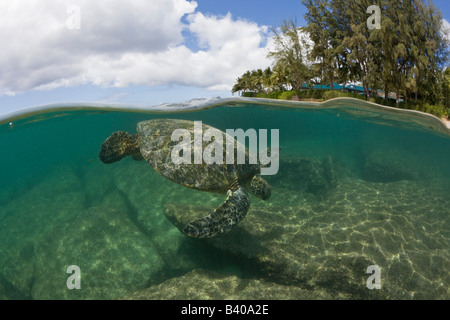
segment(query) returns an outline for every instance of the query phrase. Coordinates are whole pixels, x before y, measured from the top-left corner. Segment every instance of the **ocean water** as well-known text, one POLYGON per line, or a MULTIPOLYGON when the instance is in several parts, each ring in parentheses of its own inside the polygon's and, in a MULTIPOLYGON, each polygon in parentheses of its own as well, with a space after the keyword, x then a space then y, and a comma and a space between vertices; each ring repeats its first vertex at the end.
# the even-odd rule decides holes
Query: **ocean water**
POLYGON ((422 113, 388 108, 351 99, 338 99, 322 104, 237 98, 225 99, 195 100, 190 103, 146 108, 106 105, 67 104, 39 107, 0 117, 0 299, 392 299, 450 299, 450 131, 436 118, 422 113), (251 206, 245 219, 230 232, 211 239, 195 239, 184 236, 176 224, 196 215, 206 216, 224 201, 226 196, 186 188, 163 177, 143 161, 135 161, 130 157, 112 164, 103 164, 98 157, 101 143, 114 131, 123 130, 135 133, 137 122, 156 118, 196 120, 220 129, 278 129, 281 149, 278 174, 265 177, 272 187, 272 196, 267 202, 250 195, 251 206))

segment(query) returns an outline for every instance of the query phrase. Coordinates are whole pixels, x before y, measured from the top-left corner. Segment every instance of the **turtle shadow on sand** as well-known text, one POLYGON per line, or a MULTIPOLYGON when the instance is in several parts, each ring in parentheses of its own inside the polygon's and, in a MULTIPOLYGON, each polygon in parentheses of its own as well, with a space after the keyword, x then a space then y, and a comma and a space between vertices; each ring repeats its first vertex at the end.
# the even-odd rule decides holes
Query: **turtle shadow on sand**
MULTIPOLYGON (((164 206, 164 214, 171 223, 180 230, 190 221, 195 220, 211 211, 210 207, 204 205, 184 204, 173 204, 171 203, 164 206)), ((233 230, 226 234, 217 235, 214 239, 219 242, 225 240, 229 237, 233 237, 235 243, 245 243, 248 248, 251 248, 252 254, 257 254, 259 255, 268 253, 264 246, 260 245, 263 243, 263 239, 266 241, 278 236, 272 232, 268 233, 263 232, 259 234, 250 233, 248 230, 239 225, 232 229, 233 230)), ((248 210, 252 215, 252 209, 248 210)))
MULTIPOLYGON (((201 163, 197 164, 190 161, 175 161, 172 157, 174 153, 183 154, 180 158, 186 157, 190 160, 195 159, 195 153, 196 147, 191 148, 191 140, 195 145, 196 127, 193 121, 169 119, 155 119, 137 123, 137 135, 122 131, 114 132, 102 143, 99 155, 100 160, 105 163, 112 163, 118 161, 127 156, 131 156, 135 160, 145 159, 154 169, 166 178, 183 186, 203 191, 227 194, 226 200, 210 214, 188 222, 181 229, 184 234, 196 238, 209 238, 229 231, 245 217, 250 206, 250 200, 247 190, 262 200, 270 199, 271 187, 268 182, 260 176, 261 164, 255 161, 250 161, 253 156, 248 151, 245 146, 224 132, 202 123, 202 132, 214 132, 213 138, 217 136, 222 137, 222 144, 215 141, 222 149, 222 159, 228 159, 228 142, 233 140, 233 163, 207 163, 202 159, 201 163), (188 134, 189 138, 181 142, 172 140, 175 132, 188 134), (239 154, 245 154, 245 160, 244 164, 237 164, 239 154), (186 150, 190 151, 189 155, 185 154, 186 150)), ((202 154, 206 148, 210 148, 211 141, 206 141, 201 139, 202 154)), ((215 148, 213 152, 219 152, 215 148)))
MULTIPOLYGON (((255 223, 260 217, 260 210, 251 208, 245 221, 226 234, 221 234, 211 238, 202 239, 188 238, 187 241, 198 249, 204 247, 207 251, 211 252, 210 248, 214 246, 213 252, 220 252, 220 257, 227 257, 233 260, 245 274, 258 277, 258 275, 264 278, 264 272, 261 273, 259 262, 260 257, 266 257, 271 255, 271 248, 267 246, 267 242, 271 242, 281 237, 282 228, 268 226, 266 231, 262 226, 268 220, 264 217, 262 223, 255 223), (249 224, 255 227, 249 229, 249 224), (233 253, 239 252, 238 256, 233 253)), ((169 203, 164 206, 164 215, 177 229, 181 231, 188 221, 197 219, 211 211, 211 207, 203 205, 187 204, 179 204, 169 203)))

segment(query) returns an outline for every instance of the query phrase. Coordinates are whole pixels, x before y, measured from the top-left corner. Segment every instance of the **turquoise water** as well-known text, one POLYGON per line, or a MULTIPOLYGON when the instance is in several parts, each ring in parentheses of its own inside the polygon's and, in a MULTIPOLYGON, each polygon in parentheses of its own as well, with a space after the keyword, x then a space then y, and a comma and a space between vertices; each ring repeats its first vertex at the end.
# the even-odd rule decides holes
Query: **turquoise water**
POLYGON ((116 299, 125 298, 172 299, 449 299, 450 233, 450 131, 434 117, 414 112, 384 108, 349 99, 337 100, 322 105, 299 103, 278 103, 267 100, 225 99, 206 103, 204 107, 171 106, 152 110, 69 106, 35 109, 30 112, 0 118, 1 181, 0 188, 0 299, 116 299), (113 164, 103 164, 98 158, 101 143, 114 131, 123 130, 135 133, 137 122, 156 118, 198 120, 220 129, 279 129, 281 150, 279 171, 275 176, 265 176, 272 186, 272 198, 265 202, 251 195, 251 207, 245 219, 229 233, 210 239, 193 239, 183 235, 172 222, 194 214, 208 214, 225 200, 225 195, 203 192, 186 188, 164 178, 144 162, 127 158, 113 164), (69 289, 67 268, 73 264, 79 267, 81 289, 69 289), (381 289, 369 289, 367 268, 374 265, 380 270, 381 289))

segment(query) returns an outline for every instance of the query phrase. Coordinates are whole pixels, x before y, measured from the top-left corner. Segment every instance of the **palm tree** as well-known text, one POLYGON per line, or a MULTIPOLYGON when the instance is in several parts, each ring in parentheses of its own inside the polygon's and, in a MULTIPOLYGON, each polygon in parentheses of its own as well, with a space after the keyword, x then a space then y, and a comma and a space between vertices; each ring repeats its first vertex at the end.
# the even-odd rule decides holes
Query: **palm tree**
POLYGON ((267 67, 263 72, 262 83, 267 93, 271 92, 273 89, 274 84, 273 83, 272 75, 273 73, 270 67, 267 67))

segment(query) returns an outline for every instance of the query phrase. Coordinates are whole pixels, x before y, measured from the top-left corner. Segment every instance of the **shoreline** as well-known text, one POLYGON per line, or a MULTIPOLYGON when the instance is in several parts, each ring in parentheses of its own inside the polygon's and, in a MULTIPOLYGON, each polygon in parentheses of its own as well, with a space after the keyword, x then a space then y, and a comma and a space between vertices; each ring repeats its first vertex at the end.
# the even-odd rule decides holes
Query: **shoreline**
POLYGON ((441 118, 441 120, 444 124, 445 125, 446 125, 449 130, 450 128, 450 119, 441 118))
MULTIPOLYGON (((300 91, 291 91, 294 95, 282 96, 284 92, 291 92, 289 91, 283 91, 275 92, 275 96, 269 94, 261 93, 249 98, 256 98, 280 100, 300 102, 307 102, 322 103, 330 100, 342 98, 360 99, 361 95, 358 94, 356 97, 354 93, 344 92, 337 90, 332 91, 325 89, 323 89, 321 94, 317 95, 314 93, 312 96, 308 94, 304 95, 303 93, 310 91, 314 92, 320 91, 320 89, 308 89, 300 91), (336 92, 331 97, 325 96, 327 95, 322 93, 326 91, 331 92, 336 92)), ((361 100, 392 108, 419 111, 428 114, 430 114, 440 119, 444 124, 447 129, 450 129, 449 109, 441 105, 431 105, 420 103, 412 105, 405 104, 401 106, 386 104, 374 101, 370 100, 362 99, 361 100), (443 108, 440 113, 435 111, 436 108, 443 108)))
POLYGON ((144 113, 151 113, 168 114, 180 112, 193 112, 221 106, 257 105, 269 108, 273 107, 288 108, 293 107, 306 110, 313 109, 336 109, 342 111, 344 115, 359 117, 364 115, 369 120, 382 124, 392 125, 393 120, 397 125, 408 128, 419 126, 426 130, 430 130, 438 134, 450 135, 450 121, 444 117, 440 118, 430 113, 409 109, 391 107, 360 99, 345 97, 334 98, 324 101, 320 99, 308 98, 293 100, 266 98, 234 97, 226 98, 213 98, 193 99, 183 103, 168 103, 152 106, 80 102, 53 104, 29 107, 6 114, 0 115, 0 126, 7 125, 12 129, 17 122, 31 116, 38 116, 34 121, 44 120, 53 113, 58 112, 70 113, 77 111, 93 111, 97 112, 120 111, 144 113))
MULTIPOLYGON (((327 101, 322 99, 306 98, 299 98, 295 96, 294 97, 294 98, 287 101, 309 102, 315 102, 319 103, 327 101)), ((446 119, 444 116, 444 118, 440 118, 440 119, 447 128, 450 129, 450 119, 446 119)), ((432 113, 426 112, 423 113, 431 114, 432 113)), ((413 110, 411 109, 405 109, 408 110, 413 110)), ((275 99, 278 100, 280 99, 275 99)))

